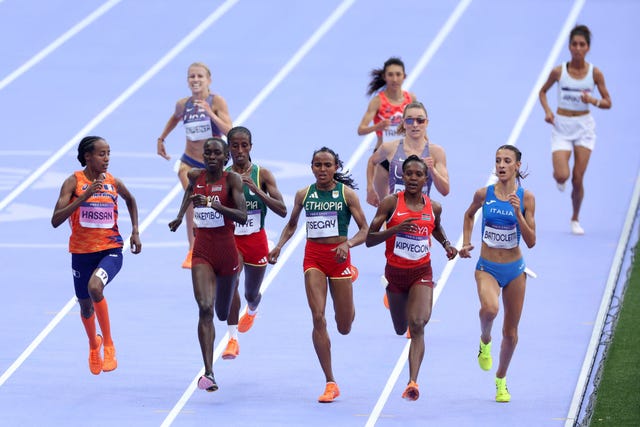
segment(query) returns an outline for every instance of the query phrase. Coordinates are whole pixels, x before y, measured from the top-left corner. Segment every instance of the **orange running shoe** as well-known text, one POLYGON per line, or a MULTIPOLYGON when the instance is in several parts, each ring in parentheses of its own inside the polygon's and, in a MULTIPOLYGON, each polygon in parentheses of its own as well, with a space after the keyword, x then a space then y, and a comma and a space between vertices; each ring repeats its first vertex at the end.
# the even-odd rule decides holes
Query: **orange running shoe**
POLYGON ((117 361, 115 353, 115 348, 113 345, 109 346, 104 345, 104 357, 102 370, 105 372, 109 372, 115 370, 117 367, 117 361))
POLYGON ((402 398, 407 400, 410 401, 414 401, 418 400, 419 396, 419 391, 418 384, 411 380, 402 394, 402 398))
POLYGON ((408 327, 406 333, 406 338, 409 339, 411 339, 410 329, 408 327))
POLYGON ((318 398, 318 402, 323 403, 330 403, 334 401, 334 399, 338 397, 340 393, 338 386, 335 382, 327 382, 324 393, 318 398))
POLYGON ((352 283, 355 283, 359 275, 359 271, 356 266, 352 265, 351 264, 352 279, 351 277, 352 283))
POLYGON ((192 265, 192 250, 189 250, 187 255, 185 259, 182 264, 182 268, 187 269, 191 269, 192 265))
POLYGON ((228 341, 227 347, 226 348, 222 355, 222 359, 228 360, 235 359, 239 354, 239 345, 237 340, 231 337, 228 341))
POLYGON ((386 308, 389 309, 389 306, 388 297, 386 293, 386 291, 383 297, 383 303, 386 308))
POLYGON ((97 334, 98 345, 95 349, 90 347, 89 356, 88 360, 91 373, 95 375, 99 375, 103 369, 103 360, 101 354, 101 350, 103 342, 102 336, 97 334))
POLYGON ((246 311, 240 319, 238 325, 238 330, 240 333, 244 333, 248 331, 252 326, 254 322, 257 312, 252 315, 248 314, 246 311))

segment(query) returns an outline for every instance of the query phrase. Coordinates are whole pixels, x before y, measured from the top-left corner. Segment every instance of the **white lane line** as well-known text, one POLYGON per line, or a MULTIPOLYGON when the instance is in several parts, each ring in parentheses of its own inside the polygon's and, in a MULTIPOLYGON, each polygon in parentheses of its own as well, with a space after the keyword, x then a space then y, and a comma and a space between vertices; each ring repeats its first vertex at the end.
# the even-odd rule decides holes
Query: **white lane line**
MULTIPOLYGON (((25 181, 26 185, 22 185, 15 190, 0 203, 0 210, 6 207, 8 203, 25 189, 70 148, 76 144, 78 139, 103 120, 121 104, 167 64, 210 26, 227 12, 239 0, 227 0, 221 5, 175 46, 121 95, 87 125, 25 181)), ((5 383, 72 308, 76 300, 74 295, 62 309, 0 377, 0 387, 5 383)), ((179 185, 172 189, 168 196, 161 202, 139 226, 141 234, 177 194, 183 189, 179 185)), ((129 249, 129 237, 124 243, 124 251, 129 249)))
MULTIPOLYGON (((572 9, 566 20, 562 30, 537 79, 532 88, 528 98, 512 130, 506 144, 516 145, 517 141, 538 97, 539 91, 551 70, 567 37, 571 27, 573 26, 579 12, 584 4, 585 0, 576 0, 572 9)), ((376 406, 373 411, 366 424, 367 427, 374 426, 404 366, 407 362, 407 358, 409 350, 410 340, 405 345, 405 346, 376 406)), ((433 305, 435 305, 445 286, 452 271, 460 257, 456 257, 454 260, 447 262, 442 275, 434 292, 433 305)), ((493 172, 488 179, 485 185, 489 185, 497 180, 493 172)), ((460 247, 462 243, 462 233, 457 240, 456 247, 460 247)), ((474 217, 474 224, 482 214, 479 210, 474 217)))
MULTIPOLYGON (((293 69, 344 14, 353 4, 356 0, 344 0, 322 24, 255 98, 237 118, 238 125, 242 124, 293 69)), ((283 266, 303 239, 304 235, 303 229, 299 229, 287 246, 280 257, 278 263, 271 268, 260 289, 261 294, 265 292, 283 266)), ((160 427, 170 426, 182 410, 191 396, 196 391, 198 378, 205 373, 203 367, 196 375, 175 405, 164 420, 160 427)), ((214 351, 214 363, 220 356, 228 340, 228 331, 220 340, 214 351)), ((176 188, 182 190, 181 184, 177 183, 176 188)), ((242 310, 246 310, 246 305, 242 310)))
POLYGON ((0 202, 0 211, 2 210, 26 189, 69 150, 76 146, 79 140, 86 135, 112 113, 122 104, 160 71, 190 44, 228 11, 232 7, 240 0, 227 0, 221 5, 175 46, 104 109, 88 123, 75 135, 48 159, 0 202))
POLYGON ((565 427, 573 427, 578 422, 591 374, 602 343, 601 339, 610 308, 616 285, 619 279, 626 249, 633 231, 635 219, 640 205, 640 174, 638 174, 621 234, 618 243, 605 288, 603 292, 599 309, 593 326, 592 333, 585 355, 565 423, 565 427))
MULTIPOLYGON (((424 70, 434 55, 441 46, 448 35, 450 33, 470 4, 472 0, 462 0, 456 7, 451 14, 436 36, 427 48, 405 82, 404 87, 408 90, 415 81, 424 70)), ((392 390, 400 375, 407 360, 409 350, 410 340, 409 339, 403 349, 393 370, 366 422, 365 426, 374 426, 380 415, 387 401, 392 390)), ((445 286, 449 276, 458 258, 457 256, 455 259, 447 263, 439 280, 434 293, 433 306, 435 304, 445 286)), ((368 148, 374 138, 374 134, 370 134, 360 146, 352 158, 349 160, 348 165, 354 165, 368 148)), ((462 242, 462 237, 461 235, 455 247, 459 247, 462 242)))
POLYGON ((0 81, 0 90, 4 89, 8 85, 38 63, 86 27, 99 18, 113 7, 123 0, 109 0, 103 4, 93 12, 64 33, 22 65, 0 81))

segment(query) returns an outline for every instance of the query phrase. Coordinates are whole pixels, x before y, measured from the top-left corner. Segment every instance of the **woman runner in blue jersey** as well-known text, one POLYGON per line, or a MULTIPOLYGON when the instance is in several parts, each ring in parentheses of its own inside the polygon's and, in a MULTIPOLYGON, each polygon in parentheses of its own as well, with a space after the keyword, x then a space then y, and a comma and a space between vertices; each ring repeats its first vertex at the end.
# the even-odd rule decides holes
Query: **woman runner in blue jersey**
POLYGON ((482 240, 480 256, 476 266, 475 276, 481 308, 479 313, 481 330, 478 362, 482 370, 490 370, 492 366, 491 345, 492 341, 491 330, 499 309, 499 298, 501 291, 504 306, 503 337, 501 345, 499 364, 496 374, 496 402, 509 402, 511 397, 506 387, 506 374, 518 340, 518 326, 523 307, 526 283, 525 265, 519 245, 521 237, 531 249, 536 244, 535 218, 535 199, 533 194, 521 187, 520 180, 525 176, 520 171, 522 153, 513 145, 504 145, 498 148, 495 158, 495 172, 498 179, 496 183, 479 189, 475 193, 471 204, 464 214, 463 231, 463 245, 459 252, 461 258, 470 258, 473 247, 471 240, 475 213, 482 208, 482 240))

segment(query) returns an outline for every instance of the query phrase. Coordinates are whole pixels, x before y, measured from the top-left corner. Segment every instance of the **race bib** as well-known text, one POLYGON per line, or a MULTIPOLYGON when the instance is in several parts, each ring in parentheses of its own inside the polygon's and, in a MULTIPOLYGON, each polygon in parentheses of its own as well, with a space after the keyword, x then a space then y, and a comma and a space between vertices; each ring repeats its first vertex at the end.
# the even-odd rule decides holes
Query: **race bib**
POLYGON ((517 235, 516 224, 508 225, 504 225, 486 224, 484 229, 483 240, 490 248, 509 249, 517 247, 518 243, 517 235))
POLYGON ((205 120, 196 121, 185 123, 185 130, 187 139, 191 141, 197 141, 207 139, 213 137, 211 122, 208 118, 205 120))
POLYGON ((339 235, 338 220, 338 214, 334 210, 329 212, 311 212, 306 214, 307 228, 307 234, 309 238, 314 238, 333 237, 339 235))
POLYGON ((88 202, 90 203, 83 203, 79 209, 79 222, 82 227, 89 228, 96 228, 107 229, 112 228, 115 224, 114 204, 110 203, 88 202))
POLYGON ((260 231, 261 215, 261 210, 252 210, 247 212, 247 222, 244 224, 235 223, 235 235, 249 235, 260 231))
POLYGON ((415 261, 426 257, 429 253, 429 240, 427 236, 420 236, 398 233, 395 238, 394 249, 394 254, 402 258, 415 261))
POLYGON ((215 228, 224 226, 224 219, 223 214, 209 207, 194 207, 194 223, 197 228, 215 228))

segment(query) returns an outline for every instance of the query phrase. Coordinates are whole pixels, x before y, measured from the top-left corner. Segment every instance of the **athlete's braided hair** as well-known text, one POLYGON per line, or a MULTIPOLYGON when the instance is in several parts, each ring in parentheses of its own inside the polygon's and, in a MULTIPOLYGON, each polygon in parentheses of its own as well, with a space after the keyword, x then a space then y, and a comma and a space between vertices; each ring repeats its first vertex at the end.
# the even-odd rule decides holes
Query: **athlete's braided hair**
POLYGON ((78 148, 78 153, 77 158, 80 163, 82 167, 86 166, 85 154, 93 152, 95 143, 100 140, 104 140, 104 138, 97 136, 86 136, 80 141, 78 148))

